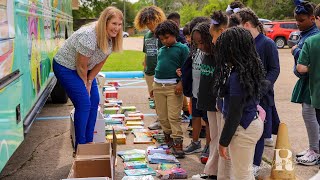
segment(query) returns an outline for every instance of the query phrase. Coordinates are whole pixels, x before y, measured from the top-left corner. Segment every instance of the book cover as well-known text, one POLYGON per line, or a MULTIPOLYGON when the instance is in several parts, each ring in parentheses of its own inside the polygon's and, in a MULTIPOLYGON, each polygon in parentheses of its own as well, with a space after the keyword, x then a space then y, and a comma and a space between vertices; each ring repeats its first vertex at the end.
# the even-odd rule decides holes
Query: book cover
POLYGON ((174 169, 164 170, 157 170, 158 176, 161 179, 187 179, 188 176, 186 171, 184 169, 180 168, 172 168, 174 169))
POLYGON ((145 154, 130 154, 121 156, 122 157, 124 162, 135 161, 141 161, 145 160, 146 156, 145 158, 145 154))
POLYGON ((154 180, 154 178, 150 175, 146 175, 148 176, 125 176, 121 179, 124 180, 154 180))
POLYGON ((124 170, 125 174, 128 176, 138 176, 147 175, 151 175, 155 176, 156 174, 156 172, 150 167, 142 169, 136 169, 124 170))
POLYGON ((147 168, 147 163, 144 161, 145 162, 141 161, 133 161, 131 162, 124 162, 124 169, 128 170, 129 169, 140 169, 147 168))
POLYGON ((147 152, 145 150, 137 149, 131 149, 129 150, 119 151, 116 153, 120 156, 134 154, 143 154, 143 155, 147 152))

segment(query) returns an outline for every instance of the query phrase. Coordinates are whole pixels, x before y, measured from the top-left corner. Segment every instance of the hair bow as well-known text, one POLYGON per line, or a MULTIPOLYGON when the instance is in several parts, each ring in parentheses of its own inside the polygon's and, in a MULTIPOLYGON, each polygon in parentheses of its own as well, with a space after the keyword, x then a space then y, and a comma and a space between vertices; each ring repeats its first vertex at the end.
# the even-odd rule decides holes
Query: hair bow
POLYGON ((234 8, 234 9, 230 7, 230 6, 229 4, 226 10, 226 12, 230 11, 234 11, 232 12, 236 13, 240 11, 240 8, 234 8))
POLYGON ((294 3, 296 7, 295 9, 295 13, 298 14, 309 14, 309 13, 301 3, 304 1, 302 0, 294 0, 294 3))

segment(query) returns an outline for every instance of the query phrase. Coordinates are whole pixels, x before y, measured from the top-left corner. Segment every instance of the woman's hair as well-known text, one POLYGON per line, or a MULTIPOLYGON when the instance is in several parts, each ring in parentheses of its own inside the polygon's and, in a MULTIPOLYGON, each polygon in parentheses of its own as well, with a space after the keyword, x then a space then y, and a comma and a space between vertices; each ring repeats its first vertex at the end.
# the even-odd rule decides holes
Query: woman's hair
MULTIPOLYGON (((97 46, 105 53, 107 53, 109 48, 109 45, 108 40, 110 39, 108 33, 106 32, 106 28, 108 24, 109 21, 113 18, 117 16, 121 18, 122 20, 123 16, 123 15, 121 11, 115 7, 108 7, 104 9, 100 15, 95 27, 97 36, 97 46)), ((123 37, 122 34, 122 28, 115 38, 112 38, 112 49, 114 52, 118 52, 122 50, 123 37)))
POLYGON ((198 24, 204 22, 210 23, 210 18, 201 16, 199 17, 195 17, 195 18, 191 20, 189 28, 190 33, 192 32, 194 27, 198 24))
POLYGON ((184 24, 186 25, 184 26, 182 31, 184 36, 190 35, 190 23, 186 23, 188 24, 184 24))
POLYGON ((209 54, 213 54, 214 48, 214 46, 212 42, 212 36, 210 34, 210 23, 206 22, 201 22, 203 23, 196 24, 198 25, 194 27, 191 34, 192 43, 191 44, 191 49, 192 53, 196 53, 195 52, 197 48, 194 43, 193 36, 194 33, 197 32, 201 35, 201 40, 204 45, 205 49, 209 50, 210 51, 209 54))
POLYGON ((245 6, 241 1, 237 0, 236 0, 232 2, 231 2, 229 6, 227 7, 231 7, 229 8, 231 9, 227 8, 226 13, 228 15, 230 15, 237 12, 234 12, 234 9, 240 9, 245 8, 245 6))
POLYGON ((220 10, 218 11, 214 11, 212 15, 211 16, 211 25, 215 28, 223 27, 227 27, 228 23, 228 18, 225 12, 223 12, 220 10))
POLYGON ((240 25, 240 21, 239 17, 235 14, 233 14, 229 17, 229 21, 228 28, 233 27, 240 25))
POLYGON ((237 0, 236 0, 232 2, 231 1, 230 6, 232 9, 238 8, 242 9, 240 8, 245 8, 245 6, 241 1, 237 0))
POLYGON ((314 14, 314 7, 313 3, 307 1, 303 1, 299 3, 295 8, 295 14, 299 15, 300 14, 308 15, 309 16, 313 16, 314 14))
POLYGON ((158 39, 160 35, 164 35, 163 36, 167 34, 174 35, 172 36, 178 37, 179 35, 179 29, 177 25, 174 21, 170 20, 167 20, 163 22, 158 25, 155 30, 155 34, 158 39))
MULTIPOLYGON (((216 86, 222 91, 224 91, 226 81, 231 73, 232 68, 238 73, 241 87, 245 89, 246 95, 246 99, 253 98, 260 98, 261 87, 261 83, 265 78, 265 73, 261 62, 255 48, 254 40, 250 32, 244 28, 236 27, 231 27, 222 33, 219 37, 216 44, 216 49, 215 53, 217 57, 216 60, 216 86)), ((222 97, 224 94, 219 93, 222 97)))
POLYGON ((315 9, 314 11, 314 15, 317 17, 318 15, 320 18, 320 4, 318 4, 315 9))
POLYGON ((160 23, 166 20, 166 17, 162 9, 156 6, 150 6, 144 8, 138 12, 134 20, 134 24, 137 29, 140 30, 144 30, 147 26, 149 24, 154 26, 155 27, 160 23))
POLYGON ((253 27, 257 28, 260 33, 264 33, 264 30, 263 25, 259 20, 258 16, 256 15, 254 11, 249 8, 244 8, 242 9, 238 12, 236 13, 238 16, 241 23, 244 24, 247 22, 250 22, 253 26, 253 27))

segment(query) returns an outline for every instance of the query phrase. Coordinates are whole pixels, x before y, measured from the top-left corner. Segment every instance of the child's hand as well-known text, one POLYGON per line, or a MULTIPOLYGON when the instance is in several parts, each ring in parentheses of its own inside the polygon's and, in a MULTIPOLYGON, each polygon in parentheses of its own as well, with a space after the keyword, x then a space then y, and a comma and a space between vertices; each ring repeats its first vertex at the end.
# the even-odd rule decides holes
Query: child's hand
POLYGON ((181 81, 176 85, 175 90, 175 94, 177 95, 181 95, 183 91, 183 89, 181 81))
POLYGON ((176 74, 179 76, 177 77, 181 77, 182 74, 181 69, 182 68, 179 68, 176 70, 176 74))
POLYGON ((153 91, 152 89, 150 92, 150 97, 153 98, 154 98, 153 91))

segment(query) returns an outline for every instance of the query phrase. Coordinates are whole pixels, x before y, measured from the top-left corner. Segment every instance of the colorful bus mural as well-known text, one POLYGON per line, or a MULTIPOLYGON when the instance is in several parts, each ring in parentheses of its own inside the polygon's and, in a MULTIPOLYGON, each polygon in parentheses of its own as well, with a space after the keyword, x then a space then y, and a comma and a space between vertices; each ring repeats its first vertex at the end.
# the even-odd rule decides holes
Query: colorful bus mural
POLYGON ((37 114, 44 104, 51 93, 53 101, 64 103, 67 99, 65 92, 57 82, 55 77, 50 75, 51 69, 51 64, 53 57, 66 38, 71 35, 73 27, 72 10, 72 0, 0 0, 0 173, 8 160, 24 139, 24 135, 28 132, 37 114))

